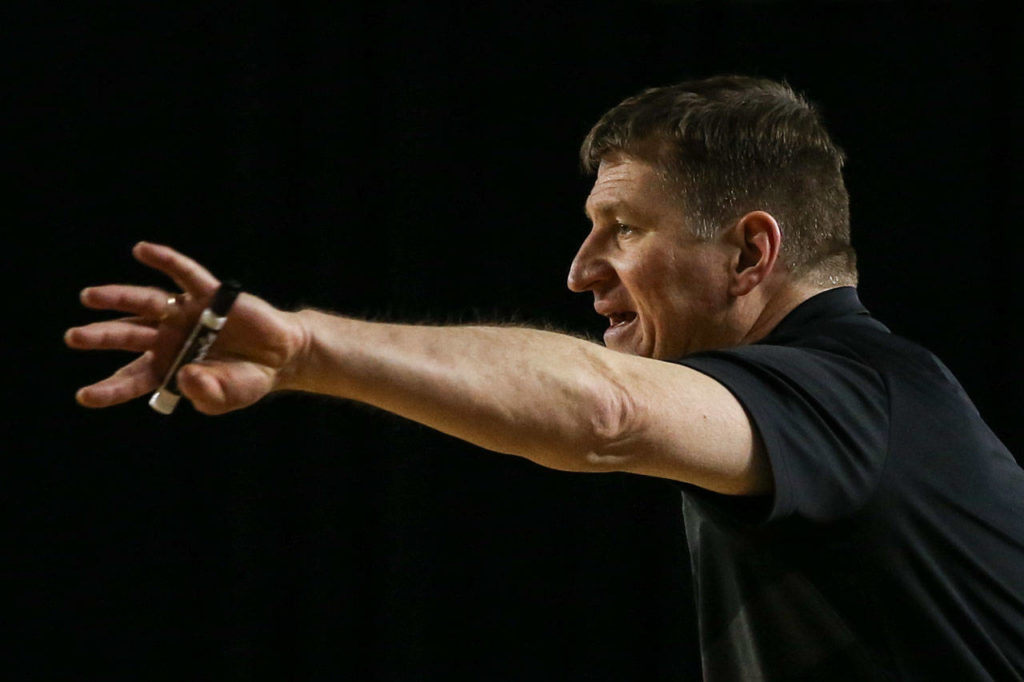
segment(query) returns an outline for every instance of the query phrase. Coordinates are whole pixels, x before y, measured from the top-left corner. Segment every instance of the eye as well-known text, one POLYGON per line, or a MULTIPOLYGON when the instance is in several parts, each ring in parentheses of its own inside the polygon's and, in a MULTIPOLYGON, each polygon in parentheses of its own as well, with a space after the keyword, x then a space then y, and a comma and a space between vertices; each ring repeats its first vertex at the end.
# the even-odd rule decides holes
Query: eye
POLYGON ((617 222, 615 227, 617 236, 624 237, 634 234, 635 230, 633 226, 623 223, 617 222))

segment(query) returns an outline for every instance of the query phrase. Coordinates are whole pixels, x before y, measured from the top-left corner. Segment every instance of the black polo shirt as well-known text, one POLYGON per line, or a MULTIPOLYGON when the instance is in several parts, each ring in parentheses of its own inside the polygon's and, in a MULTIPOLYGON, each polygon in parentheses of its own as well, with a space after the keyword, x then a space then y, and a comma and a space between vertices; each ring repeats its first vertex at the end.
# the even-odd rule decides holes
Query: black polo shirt
POLYGON ((928 351, 893 334, 868 314, 851 286, 821 292, 795 309, 761 343, 695 354, 679 361, 718 380, 738 397, 764 441, 776 486, 771 498, 729 497, 684 485, 683 504, 695 586, 705 680, 1024 680, 1024 471, 988 427, 949 370, 928 351))

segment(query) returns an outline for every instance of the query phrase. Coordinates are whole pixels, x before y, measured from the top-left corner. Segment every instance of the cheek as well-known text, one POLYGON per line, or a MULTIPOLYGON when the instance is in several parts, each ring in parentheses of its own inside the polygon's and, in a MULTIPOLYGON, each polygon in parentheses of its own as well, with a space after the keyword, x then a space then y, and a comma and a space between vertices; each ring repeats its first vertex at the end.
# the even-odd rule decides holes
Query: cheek
POLYGON ((671 327, 680 314, 687 298, 684 293, 686 286, 679 273, 667 259, 649 260, 632 272, 634 287, 634 299, 644 327, 654 330, 671 327))
POLYGON ((637 290, 649 299, 654 299, 662 296, 679 285, 680 273, 677 268, 677 264, 671 256, 654 254, 644 259, 631 270, 631 277, 637 290))
POLYGON ((638 305, 643 313, 650 318, 646 324, 667 330, 687 327, 720 306, 723 294, 719 285, 721 278, 716 276, 709 264, 691 259, 683 259, 664 256, 650 259, 634 272, 636 283, 643 293, 638 305))

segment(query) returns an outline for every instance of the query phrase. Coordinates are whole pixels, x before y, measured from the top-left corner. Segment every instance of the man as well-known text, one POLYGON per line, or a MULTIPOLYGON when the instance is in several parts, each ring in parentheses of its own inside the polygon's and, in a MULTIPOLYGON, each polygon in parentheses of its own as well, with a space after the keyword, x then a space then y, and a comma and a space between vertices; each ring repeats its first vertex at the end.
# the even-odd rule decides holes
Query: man
MULTIPOLYGON (((570 268, 569 288, 593 293, 595 310, 609 319, 604 347, 565 335, 524 328, 434 327, 371 323, 312 311, 284 312, 249 294, 240 296, 208 360, 183 367, 178 386, 200 411, 213 415, 247 406, 274 390, 314 391, 369 403, 487 448, 569 471, 629 471, 680 482, 696 591, 704 676, 709 680, 1024 679, 1024 473, 983 422, 948 370, 926 351, 893 336, 858 302, 841 153, 830 139, 814 109, 782 83, 739 77, 721 77, 645 91, 608 112, 588 135, 582 150, 584 166, 598 176, 585 206, 593 226, 570 268)), ((128 313, 130 317, 68 330, 67 344, 82 349, 118 348, 143 354, 111 377, 79 391, 78 401, 93 408, 118 404, 154 390, 191 323, 219 285, 215 277, 194 261, 164 246, 140 243, 134 256, 171 277, 186 296, 135 286, 109 285, 83 290, 84 305, 128 313)))

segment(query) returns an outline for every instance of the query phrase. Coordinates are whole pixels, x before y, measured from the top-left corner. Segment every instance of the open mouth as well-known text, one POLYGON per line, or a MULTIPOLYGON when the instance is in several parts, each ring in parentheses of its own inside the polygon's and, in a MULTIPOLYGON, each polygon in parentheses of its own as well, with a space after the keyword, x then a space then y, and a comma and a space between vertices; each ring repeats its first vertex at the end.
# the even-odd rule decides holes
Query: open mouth
POLYGON ((610 328, 614 328, 624 326, 630 323, 636 319, 638 313, 631 311, 626 311, 622 312, 612 313, 608 316, 610 328))

